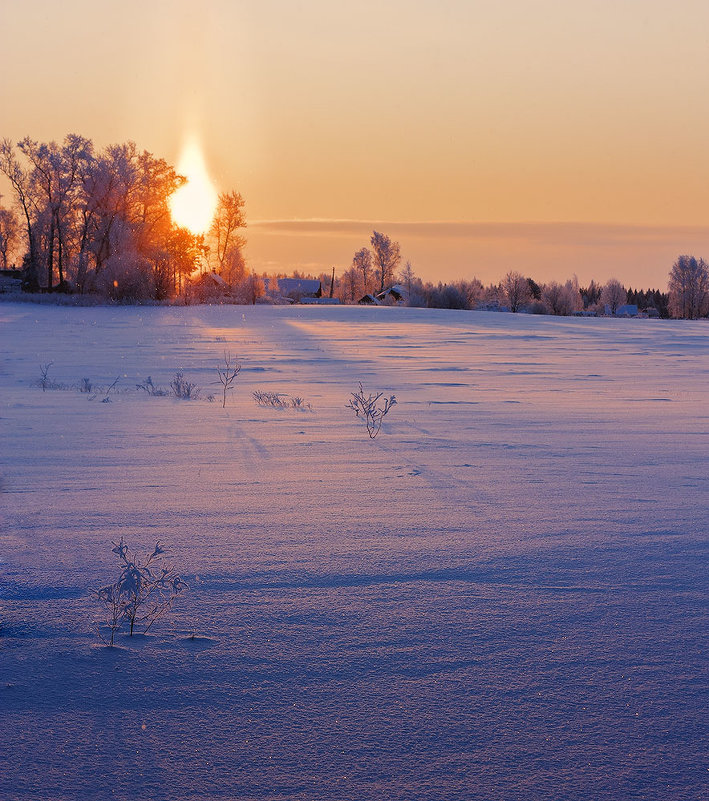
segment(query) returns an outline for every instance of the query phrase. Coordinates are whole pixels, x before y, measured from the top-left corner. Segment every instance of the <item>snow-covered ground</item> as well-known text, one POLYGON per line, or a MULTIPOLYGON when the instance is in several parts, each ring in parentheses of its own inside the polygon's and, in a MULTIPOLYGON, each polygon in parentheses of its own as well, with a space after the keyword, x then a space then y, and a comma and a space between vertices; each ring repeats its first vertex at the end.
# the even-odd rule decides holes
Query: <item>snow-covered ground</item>
POLYGON ((0 303, 0 621, 0 797, 4 799, 459 799, 699 799, 707 796, 706 538, 709 502, 709 327, 706 323, 562 318, 413 309, 312 307, 62 308, 0 303), (120 637, 116 649, 103 647, 95 632, 101 610, 90 592, 118 574, 110 542, 121 537, 142 550, 163 539, 191 588, 145 637, 120 637), (399 398, 374 441, 345 405, 358 382, 399 398), (203 389, 200 401, 148 396, 134 387, 148 377, 165 386, 179 369, 203 389), (238 355, 244 365, 226 409, 204 397, 218 392, 217 371, 224 349, 238 355), (257 389, 303 396, 313 411, 260 408, 250 396, 257 389), (121 376, 109 404, 77 390, 83 378, 105 387, 121 376), (50 378, 66 387, 44 391, 32 384, 50 361, 50 378))

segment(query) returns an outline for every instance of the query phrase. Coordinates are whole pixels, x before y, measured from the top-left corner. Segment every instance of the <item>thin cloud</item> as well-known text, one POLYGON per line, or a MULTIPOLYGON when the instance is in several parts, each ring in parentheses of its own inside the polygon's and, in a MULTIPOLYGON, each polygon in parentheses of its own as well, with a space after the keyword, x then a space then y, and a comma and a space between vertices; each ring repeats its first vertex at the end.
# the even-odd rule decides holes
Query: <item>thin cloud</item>
POLYGON ((476 276, 486 282, 497 282, 512 268, 541 281, 564 280, 575 273, 582 282, 607 280, 614 276, 627 285, 664 287, 673 261, 682 253, 700 255, 709 254, 709 226, 661 226, 566 222, 523 223, 487 222, 481 223, 446 221, 433 222, 329 219, 251 220, 248 230, 250 262, 255 269, 284 272, 304 268, 314 273, 331 271, 333 265, 341 271, 348 266, 355 250, 368 245, 372 230, 381 230, 400 242, 404 259, 410 259, 417 273, 426 280, 447 281, 476 276))
POLYGON ((589 247, 641 242, 695 241, 705 244, 709 241, 709 226, 661 226, 572 222, 547 222, 509 223, 505 222, 403 221, 328 219, 309 219, 271 220, 251 220, 249 226, 265 233, 280 234, 300 234, 306 236, 317 234, 336 235, 358 235, 381 229, 392 235, 405 235, 421 238, 453 237, 467 239, 518 239, 532 241, 551 241, 589 247))

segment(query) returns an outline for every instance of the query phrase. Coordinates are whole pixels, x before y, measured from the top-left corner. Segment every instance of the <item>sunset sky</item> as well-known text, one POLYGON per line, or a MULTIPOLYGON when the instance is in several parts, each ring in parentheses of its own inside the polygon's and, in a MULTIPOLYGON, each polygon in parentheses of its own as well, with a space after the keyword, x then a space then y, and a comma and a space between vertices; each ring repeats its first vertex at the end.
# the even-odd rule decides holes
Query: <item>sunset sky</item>
POLYGON ((201 142, 207 166, 218 190, 238 189, 246 199, 250 263, 259 271, 344 268, 375 225, 400 241, 403 254, 423 277, 435 281, 476 275, 488 282, 515 268, 540 280, 578 275, 580 282, 617 276, 627 284, 664 286, 673 259, 684 251, 709 258, 709 4, 704 0, 508 0, 349 2, 319 0, 123 2, 0 0, 0 137, 61 140, 68 131, 90 136, 98 146, 130 140, 177 165, 185 138, 193 134, 201 142))

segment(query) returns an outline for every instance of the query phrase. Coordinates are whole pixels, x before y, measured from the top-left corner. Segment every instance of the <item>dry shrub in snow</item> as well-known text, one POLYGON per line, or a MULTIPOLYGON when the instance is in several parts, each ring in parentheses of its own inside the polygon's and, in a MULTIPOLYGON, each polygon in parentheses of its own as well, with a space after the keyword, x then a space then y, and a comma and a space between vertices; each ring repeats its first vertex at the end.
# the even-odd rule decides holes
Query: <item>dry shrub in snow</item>
POLYGON ((284 408, 283 395, 282 393, 269 392, 269 391, 256 390, 251 394, 257 405, 265 407, 284 408))
POLYGON ((144 391, 151 397, 167 396, 171 393, 168 390, 158 386, 153 383, 152 379, 149 375, 145 381, 136 385, 136 389, 144 391))
POLYGON ((54 365, 53 361, 40 365, 40 376, 35 385, 42 387, 43 392, 49 389, 59 389, 61 386, 49 378, 49 370, 54 365))
POLYGON ((100 403, 111 403, 110 393, 115 390, 114 394, 118 394, 120 390, 116 389, 121 376, 118 376, 108 387, 93 384, 90 379, 84 378, 78 386, 72 387, 76 389, 81 393, 88 395, 88 401, 94 401, 100 394, 104 395, 100 403))
POLYGON ((97 590, 97 598, 105 606, 107 613, 105 622, 110 632, 110 645, 114 644, 115 635, 124 625, 128 627, 130 636, 134 634, 135 625, 143 625, 143 633, 147 632, 156 620, 170 609, 176 597, 188 587, 173 568, 158 565, 165 552, 159 541, 155 544, 154 550, 142 560, 134 553, 130 553, 123 537, 117 545, 114 541, 112 552, 117 555, 121 563, 121 573, 116 581, 97 590))
POLYGON ((193 400, 198 398, 201 390, 197 385, 186 380, 182 371, 178 371, 170 385, 173 394, 176 398, 184 400, 193 400))
POLYGON ((223 408, 225 408, 227 392, 235 389, 232 385, 241 369, 241 365, 234 360, 230 352, 225 351, 223 356, 224 364, 217 368, 218 372, 219 380, 222 385, 223 393, 223 408))
POLYGON ((290 396, 288 400, 290 407, 294 409, 312 411, 312 405, 303 398, 299 396, 290 396))
MULTIPOLYGON (((105 395, 101 402, 104 403, 110 403, 111 401, 109 396, 111 391, 115 388, 118 383, 120 379, 119 375, 114 381, 105 391, 105 395)), ((96 393, 89 396, 89 400, 95 399, 97 393, 96 393)))
POLYGON ((269 407, 280 409, 295 409, 301 411, 312 411, 312 405, 303 398, 299 396, 289 396, 284 393, 279 393, 257 390, 251 394, 258 406, 269 407))
POLYGON ((365 421, 370 438, 375 438, 381 429, 383 419, 397 402, 394 394, 387 398, 383 398, 383 393, 365 395, 362 384, 359 382, 359 391, 351 394, 350 400, 345 406, 355 412, 356 417, 365 421))

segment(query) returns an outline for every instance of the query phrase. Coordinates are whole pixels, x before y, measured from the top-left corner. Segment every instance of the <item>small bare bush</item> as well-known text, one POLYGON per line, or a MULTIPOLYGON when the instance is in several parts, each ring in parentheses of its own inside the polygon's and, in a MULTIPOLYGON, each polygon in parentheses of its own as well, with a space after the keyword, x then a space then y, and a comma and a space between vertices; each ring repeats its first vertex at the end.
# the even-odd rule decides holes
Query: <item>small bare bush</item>
POLYGON ((298 410, 308 411, 312 411, 312 405, 303 398, 298 396, 293 396, 288 399, 291 408, 298 410))
POLYGON ((153 383, 152 379, 149 375, 145 381, 136 385, 136 389, 146 392, 150 397, 165 396, 170 394, 169 390, 162 387, 157 386, 153 383))
POLYGON ((312 411, 312 405, 303 398, 298 396, 292 397, 284 393, 279 393, 257 390, 251 394, 258 406, 269 407, 280 409, 293 409, 301 411, 312 411))
POLYGON ((225 351, 223 355, 224 364, 217 368, 218 372, 219 380, 222 386, 223 394, 223 407, 225 409, 227 392, 234 389, 233 384, 241 369, 241 365, 232 356, 230 352, 225 351))
MULTIPOLYGON (((88 379, 83 379, 83 383, 79 388, 79 392, 88 392, 88 401, 95 401, 99 394, 105 395, 100 402, 103 403, 111 403, 110 393, 115 389, 120 379, 120 375, 107 387, 96 386, 90 383, 88 379)), ((118 389, 113 394, 118 394, 118 389)))
POLYGON ((40 366, 40 376, 35 385, 42 387, 43 392, 49 389, 57 389, 61 386, 49 378, 49 371, 55 362, 49 362, 40 366))
POLYGON ((120 379, 119 375, 114 381, 106 390, 105 395, 101 402, 104 403, 110 403, 111 401, 110 397, 110 393, 116 386, 120 379))
POLYGON ((178 371, 170 384, 170 388, 174 397, 183 400, 194 400, 198 398, 201 390, 197 385, 186 380, 182 371, 178 371))
POLYGON ((364 420, 370 438, 375 438, 381 429, 383 419, 397 402, 394 394, 385 399, 382 392, 366 395, 360 382, 359 391, 352 393, 349 401, 346 406, 354 411, 357 418, 364 420))
POLYGON ((129 552, 127 545, 122 537, 119 543, 114 542, 112 552, 118 556, 121 566, 121 571, 116 581, 96 591, 96 596, 106 609, 105 623, 110 633, 110 645, 114 644, 115 635, 126 625, 132 637, 134 630, 137 625, 142 626, 145 634, 155 622, 159 618, 170 609, 174 600, 188 587, 172 567, 164 567, 159 564, 165 552, 160 542, 157 542, 152 552, 141 559, 134 553, 129 552))
POLYGON ((285 408, 284 397, 282 393, 269 392, 269 391, 256 390, 251 394, 257 405, 264 407, 285 408))

